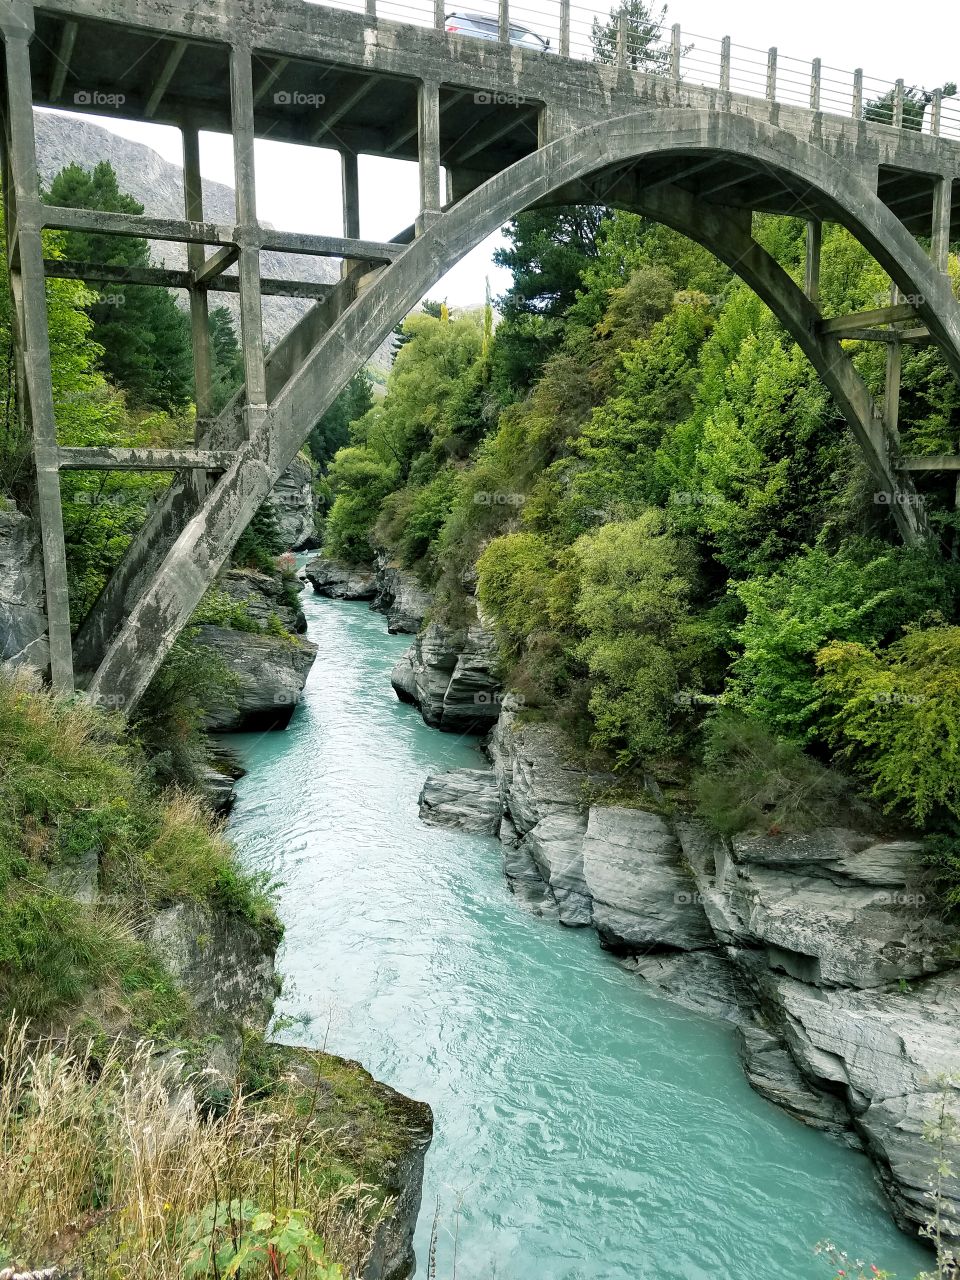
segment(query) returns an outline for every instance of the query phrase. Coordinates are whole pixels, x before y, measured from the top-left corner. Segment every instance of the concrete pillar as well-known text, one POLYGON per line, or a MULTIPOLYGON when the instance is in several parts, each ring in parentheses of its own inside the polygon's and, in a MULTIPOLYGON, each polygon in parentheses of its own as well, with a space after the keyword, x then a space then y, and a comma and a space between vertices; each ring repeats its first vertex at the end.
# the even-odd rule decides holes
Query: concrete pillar
POLYGON ((628 25, 626 8, 622 8, 619 13, 618 22, 616 60, 618 66, 623 67, 628 64, 628 25))
POLYGON ((240 248, 239 269, 242 342, 245 374, 245 416, 247 433, 251 434, 265 411, 267 403, 264 348, 262 325, 259 258, 260 236, 256 210, 254 143, 254 118, 251 50, 249 46, 233 45, 230 52, 231 120, 233 142, 238 244, 240 248))
POLYGON ((905 93, 905 83, 903 79, 897 79, 895 86, 893 104, 892 122, 894 126, 899 128, 903 126, 904 105, 905 93))
POLYGON ((559 49, 560 55, 565 57, 569 56, 570 50, 570 0, 561 0, 560 15, 560 44, 559 49))
POLYGON ((69 604, 59 476, 41 234, 42 220, 34 130, 29 45, 33 35, 33 14, 26 5, 13 4, 0 20, 4 36, 6 87, 4 155, 4 186, 7 197, 7 226, 14 339, 18 347, 19 398, 24 425, 30 428, 44 569, 52 683, 59 692, 71 693, 74 686, 69 604))
POLYGON ((671 32, 670 60, 671 78, 675 81, 680 81, 681 45, 681 25, 678 23, 672 25, 671 32))
POLYGON ((509 44, 509 0, 499 0, 499 39, 502 44, 509 44))
MULTIPOLYGON (((360 238, 360 211, 358 165, 358 156, 354 151, 340 151, 341 163, 343 233, 345 237, 360 238)), ((341 266, 341 278, 345 278, 363 264, 357 259, 344 259, 341 266)))
POLYGON ((778 53, 776 47, 771 47, 768 52, 766 91, 766 96, 769 101, 774 101, 776 97, 777 71, 777 61, 778 53))
POLYGON ((930 134, 934 136, 939 136, 941 128, 942 104, 943 93, 942 88, 934 89, 931 104, 930 127, 930 134))
MULTIPOLYGON (((212 358, 210 338, 207 288, 190 288, 189 294, 197 419, 196 436, 198 443, 203 440, 213 415, 212 382, 212 358)), ((184 168, 184 196, 185 216, 192 221, 203 221, 203 202, 199 152, 199 131, 193 124, 186 124, 182 129, 184 168)), ((188 268, 192 271, 202 268, 205 258, 204 245, 190 243, 187 247, 188 268)))
POLYGON ((887 343, 883 423, 890 434, 894 436, 898 434, 900 390, 902 365, 902 345, 898 339, 887 343))
POLYGON ((854 78, 852 98, 852 117, 855 119, 861 119, 863 114, 863 72, 862 68, 857 68, 854 73, 854 78))
POLYGON ((810 99, 810 108, 815 111, 820 111, 821 93, 822 61, 820 58, 815 58, 812 63, 811 72, 810 99))
POLYGON ((808 220, 806 230, 805 294, 816 305, 819 300, 820 270, 822 239, 822 223, 818 220, 808 220))
POLYGON ((722 92, 729 92, 731 80, 731 36, 724 36, 721 42, 721 54, 719 87, 722 92))
POLYGON ((439 100, 439 83, 426 81, 418 85, 418 139, 421 217, 418 221, 418 235, 426 217, 442 208, 441 186, 439 100))
POLYGON ((953 179, 942 176, 935 182, 934 193, 931 246, 931 257, 940 271, 945 273, 948 267, 949 249, 951 234, 953 179))
POLYGON ((445 30, 446 24, 446 7, 445 0, 434 0, 434 25, 436 29, 441 31, 445 30))

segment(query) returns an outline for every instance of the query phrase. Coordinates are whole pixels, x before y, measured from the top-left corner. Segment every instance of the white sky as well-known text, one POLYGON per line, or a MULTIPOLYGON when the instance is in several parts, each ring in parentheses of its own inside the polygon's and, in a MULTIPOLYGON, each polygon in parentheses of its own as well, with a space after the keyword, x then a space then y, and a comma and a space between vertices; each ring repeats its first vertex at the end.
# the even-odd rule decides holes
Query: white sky
MULTIPOLYGON (((734 0, 720 7, 712 0, 672 0, 665 22, 680 22, 683 31, 716 38, 730 34, 734 43, 763 49, 776 44, 781 55, 806 60, 819 56, 826 66, 848 70, 861 66, 869 77, 890 81, 902 76, 909 83, 933 87, 951 79, 960 81, 960 0, 929 0, 914 11, 900 0, 792 0, 775 4, 752 0, 734 0)), ((258 213, 261 219, 287 231, 341 234, 339 157, 334 152, 260 140, 256 144, 258 213)), ((406 162, 360 157, 361 235, 386 240, 414 221, 418 202, 417 166, 406 162)), ((483 300, 486 278, 497 295, 509 285, 509 273, 493 266, 490 257, 499 234, 475 249, 429 293, 461 307, 483 300)), ((180 134, 174 129, 95 116, 90 120, 153 148, 171 162, 182 165, 180 134)), ((233 160, 228 137, 205 133, 201 138, 201 167, 205 177, 233 186, 233 160)), ((519 20, 536 29, 536 21, 527 15, 535 6, 545 12, 549 0, 517 0, 519 20)), ((603 0, 574 0, 573 11, 609 9, 603 0)), ((483 0, 466 0, 462 8, 489 8, 483 0)))

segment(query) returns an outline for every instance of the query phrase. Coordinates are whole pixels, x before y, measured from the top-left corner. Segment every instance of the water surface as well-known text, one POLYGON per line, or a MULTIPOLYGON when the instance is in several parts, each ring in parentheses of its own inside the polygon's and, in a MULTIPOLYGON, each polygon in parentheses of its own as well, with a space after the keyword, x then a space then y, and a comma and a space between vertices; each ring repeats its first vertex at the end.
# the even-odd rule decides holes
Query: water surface
POLYGON ((287 732, 233 738, 248 773, 241 783, 231 829, 245 862, 282 880, 278 907, 288 930, 280 961, 287 987, 278 1012, 312 1016, 304 1039, 362 1061, 376 1076, 433 1106, 436 1120, 417 1241, 421 1277, 437 1198, 442 1204, 438 1280, 453 1280, 454 1234, 458 1234, 456 1280, 812 1280, 833 1275, 813 1254, 814 1243, 825 1237, 907 1280, 929 1263, 927 1253, 895 1229, 867 1160, 794 1121, 752 1092, 740 1072, 731 1030, 652 996, 600 948, 592 930, 567 930, 530 915, 503 882, 497 841, 425 827, 417 818, 417 794, 427 772, 479 764, 475 742, 427 729, 414 709, 397 702, 387 677, 410 638, 388 636, 383 618, 361 605, 328 601, 304 595, 311 637, 320 647, 302 702, 287 732))

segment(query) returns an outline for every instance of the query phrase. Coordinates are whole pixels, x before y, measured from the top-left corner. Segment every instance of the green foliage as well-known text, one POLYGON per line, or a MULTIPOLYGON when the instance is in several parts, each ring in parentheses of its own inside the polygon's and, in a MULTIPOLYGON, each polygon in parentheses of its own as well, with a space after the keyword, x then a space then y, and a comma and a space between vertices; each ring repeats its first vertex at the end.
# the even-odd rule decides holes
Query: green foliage
POLYGON ((857 641, 868 645, 895 637, 902 628, 930 610, 951 608, 951 575, 933 549, 894 548, 863 540, 849 542, 831 552, 822 544, 804 550, 769 577, 749 579, 733 584, 732 591, 747 612, 734 637, 743 652, 733 661, 730 695, 734 702, 781 736, 804 741, 818 733, 820 692, 816 684, 815 655, 829 641, 857 641))
POLYGON ((702 766, 694 777, 693 791, 699 813, 714 831, 728 836, 743 830, 771 832, 799 832, 844 821, 848 814, 847 781, 809 756, 795 743, 775 737, 762 723, 723 710, 708 721, 702 766))
POLYGON ((702 658, 689 611, 694 566, 689 555, 669 531, 663 513, 653 509, 630 521, 607 525, 578 539, 571 551, 579 588, 574 603, 574 616, 583 636, 576 651, 590 673, 592 684, 589 707, 594 722, 593 745, 614 755, 619 767, 628 767, 672 749, 676 744, 674 725, 676 693, 696 670, 702 658))
POLYGON ((327 465, 338 451, 349 443, 351 425, 369 412, 373 405, 372 380, 366 368, 357 373, 340 393, 312 431, 308 440, 308 448, 315 461, 321 466, 327 465))
POLYGON ((256 570, 269 575, 276 574, 276 557, 286 549, 275 510, 268 499, 256 512, 234 548, 232 560, 235 565, 256 570))
MULTIPOLYGON (((185 408, 192 395, 192 366, 188 321, 167 290, 149 286, 111 284, 102 288, 90 308, 95 340, 103 347, 103 368, 113 383, 127 391, 133 403, 160 407, 170 411, 185 408)), ((142 215, 144 206, 120 191, 115 172, 107 162, 100 162, 91 173, 74 163, 56 175, 44 199, 54 205, 142 215)), ((67 232, 64 236, 65 256, 74 261, 121 267, 141 267, 150 265, 148 242, 144 239, 87 232, 67 232)))
POLYGON ((380 511, 381 504, 396 483, 397 467, 384 462, 373 449, 362 445, 339 450, 328 473, 334 501, 326 522, 324 548, 327 553, 348 563, 360 564, 369 562, 372 556, 370 536, 380 511))
POLYGON ((868 781, 873 795, 887 808, 899 811, 918 823, 960 817, 960 626, 915 627, 882 651, 873 650, 860 643, 835 641, 818 652, 819 686, 827 705, 829 736, 857 773, 868 781))
POLYGON ((507 658, 520 656, 533 632, 551 626, 550 596, 555 570, 552 550, 546 542, 536 534, 518 532, 500 537, 490 542, 477 561, 477 594, 483 609, 494 621, 500 647, 507 658))
POLYGON ((294 1209, 277 1214, 261 1210, 257 1205, 241 1201, 232 1201, 227 1204, 214 1203, 200 1216, 196 1226, 199 1237, 188 1252, 184 1275, 188 1280, 200 1280, 204 1277, 248 1277, 268 1274, 276 1278, 301 1276, 316 1280, 343 1280, 343 1268, 329 1260, 324 1242, 308 1224, 307 1213, 294 1209))
POLYGON ((234 600, 227 592, 214 587, 208 589, 191 618, 193 624, 208 624, 250 633, 259 633, 261 629, 259 623, 250 613, 246 602, 234 600))
POLYGON ((221 906, 270 933, 277 925, 260 888, 237 870, 231 849, 205 816, 199 801, 181 793, 161 795, 154 790, 141 752, 125 735, 120 717, 48 695, 0 675, 0 899, 0 1008, 45 1020, 97 992, 102 1000, 110 991, 137 1026, 151 1034, 179 1035, 188 1015, 187 1006, 129 922, 157 905, 187 900, 221 906), (91 875, 111 906, 89 905, 59 888, 66 878, 91 875))
POLYGON ((607 63, 618 62, 619 44, 623 23, 625 40, 625 64, 633 70, 643 69, 652 72, 662 71, 668 66, 669 50, 660 43, 664 19, 667 11, 666 3, 657 12, 642 0, 622 0, 606 22, 594 16, 591 32, 591 41, 596 61, 607 63))
POLYGON ((212 409, 215 414, 219 413, 244 383, 244 365, 242 352, 230 312, 226 307, 218 306, 209 311, 209 324, 212 370, 211 386, 212 398, 212 409))
POLYGON ((916 861, 922 870, 925 882, 948 915, 955 916, 960 912, 960 839, 955 824, 951 824, 952 831, 931 836, 924 840, 916 861))

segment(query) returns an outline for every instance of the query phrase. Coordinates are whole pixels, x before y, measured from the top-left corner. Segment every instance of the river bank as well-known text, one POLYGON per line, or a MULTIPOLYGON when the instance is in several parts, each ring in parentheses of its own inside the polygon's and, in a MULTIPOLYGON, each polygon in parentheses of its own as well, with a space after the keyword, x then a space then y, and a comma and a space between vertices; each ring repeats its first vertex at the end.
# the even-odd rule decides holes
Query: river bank
POLYGON ((416 1252, 425 1259, 437 1195, 442 1201, 438 1275, 450 1274, 457 1231, 458 1276, 575 1280, 704 1280, 741 1270, 813 1280, 824 1272, 812 1249, 823 1236, 908 1278, 929 1264, 929 1255, 894 1228, 866 1159, 789 1118, 751 1090, 739 1069, 733 1029, 657 999, 598 946, 591 931, 550 928, 511 893, 502 876, 500 847, 490 838, 424 826, 417 816, 417 796, 426 774, 483 764, 475 739, 433 731, 389 689, 389 672, 407 647, 365 603, 339 603, 306 594, 302 600, 318 655, 296 715, 284 735, 240 736, 234 741, 248 773, 240 783, 231 829, 245 861, 283 879, 278 905, 288 931, 281 962, 289 981, 279 1012, 313 1016, 309 1028, 294 1034, 359 1059, 381 1079, 432 1104, 437 1130, 428 1161, 416 1252))

